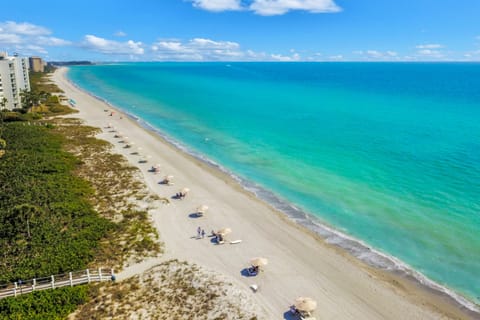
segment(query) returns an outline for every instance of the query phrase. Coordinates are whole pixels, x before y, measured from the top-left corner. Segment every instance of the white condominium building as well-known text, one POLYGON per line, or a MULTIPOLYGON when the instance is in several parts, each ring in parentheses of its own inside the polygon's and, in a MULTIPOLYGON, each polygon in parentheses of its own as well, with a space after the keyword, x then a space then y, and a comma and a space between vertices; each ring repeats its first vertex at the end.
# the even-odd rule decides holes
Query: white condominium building
POLYGON ((0 52, 0 109, 9 109, 9 110, 22 107, 20 93, 25 90, 30 92, 29 71, 29 63, 28 58, 26 58, 15 56, 11 57, 4 52, 0 52))

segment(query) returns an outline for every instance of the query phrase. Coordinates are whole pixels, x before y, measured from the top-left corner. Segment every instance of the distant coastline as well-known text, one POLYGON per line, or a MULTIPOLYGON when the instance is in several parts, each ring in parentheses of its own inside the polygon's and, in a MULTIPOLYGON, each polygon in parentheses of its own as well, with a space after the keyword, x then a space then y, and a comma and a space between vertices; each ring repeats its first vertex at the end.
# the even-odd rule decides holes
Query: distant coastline
POLYGON ((88 65, 92 65, 96 64, 96 63, 89 61, 84 60, 86 61, 80 60, 82 61, 49 61, 48 63, 52 65, 60 67, 63 66, 73 66, 88 65))

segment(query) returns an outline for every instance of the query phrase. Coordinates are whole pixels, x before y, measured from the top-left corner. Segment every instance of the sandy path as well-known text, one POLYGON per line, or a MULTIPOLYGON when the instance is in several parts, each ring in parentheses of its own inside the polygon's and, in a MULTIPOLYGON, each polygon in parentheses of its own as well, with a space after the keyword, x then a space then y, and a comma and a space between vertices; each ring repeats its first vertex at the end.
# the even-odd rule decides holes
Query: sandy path
MULTIPOLYGON (((172 204, 159 208, 153 215, 154 222, 159 231, 161 239, 165 244, 166 256, 191 261, 212 270, 216 270, 247 290, 248 286, 255 283, 260 287, 257 293, 250 292, 265 307, 270 319, 284 319, 288 307, 297 296, 310 296, 318 301, 318 308, 314 315, 318 319, 431 319, 444 318, 431 306, 436 306, 449 313, 459 315, 459 311, 445 303, 441 299, 416 288, 406 281, 401 280, 401 285, 393 285, 395 279, 372 270, 336 249, 330 247, 317 239, 308 232, 288 221, 268 206, 244 192, 230 179, 183 154, 152 133, 142 128, 134 121, 116 112, 113 117, 103 110, 112 108, 74 87, 64 77, 66 68, 60 68, 53 76, 54 81, 64 90, 67 97, 75 100, 79 112, 78 117, 84 119, 86 123, 104 129, 98 137, 111 142, 115 147, 115 151, 124 155, 132 164, 140 168, 150 189, 160 196, 170 197, 183 187, 189 186, 191 193, 183 200, 172 200, 172 204), (240 244, 213 245, 208 237, 204 239, 194 239, 198 225, 208 232, 229 226, 233 231, 228 240, 242 239, 240 244), (105 126, 110 123, 125 134, 142 149, 141 153, 153 155, 147 164, 138 164, 139 156, 130 154, 135 149, 125 149, 105 126), (256 256, 263 256, 269 259, 269 264, 260 276, 247 278, 241 275, 241 270, 247 266, 249 259, 256 256), (206 204, 211 208, 203 218, 193 218, 189 216, 200 204, 206 204), (166 173, 174 175, 175 187, 157 184, 166 173), (161 173, 157 175, 147 170, 156 162, 162 165, 161 173)), ((128 274, 134 274, 136 270, 128 270, 128 274)))

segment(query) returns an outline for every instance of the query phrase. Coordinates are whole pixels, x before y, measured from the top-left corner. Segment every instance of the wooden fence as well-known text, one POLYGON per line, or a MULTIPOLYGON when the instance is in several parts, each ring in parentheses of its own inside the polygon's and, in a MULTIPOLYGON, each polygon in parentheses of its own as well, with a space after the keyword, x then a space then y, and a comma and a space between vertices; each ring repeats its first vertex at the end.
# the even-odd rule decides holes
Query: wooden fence
POLYGON ((89 269, 57 275, 51 275, 50 277, 33 279, 24 281, 20 280, 14 283, 4 285, 0 285, 0 299, 4 298, 33 292, 34 291, 53 289, 68 286, 72 286, 94 282, 109 281, 114 280, 114 273, 113 269, 105 269, 99 268, 95 270, 89 270, 89 269))

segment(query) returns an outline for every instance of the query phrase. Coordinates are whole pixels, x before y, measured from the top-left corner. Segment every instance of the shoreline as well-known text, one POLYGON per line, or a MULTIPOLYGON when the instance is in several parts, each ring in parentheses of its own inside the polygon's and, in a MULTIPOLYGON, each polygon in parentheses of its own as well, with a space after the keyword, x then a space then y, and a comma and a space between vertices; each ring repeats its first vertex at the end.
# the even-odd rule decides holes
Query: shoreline
MULTIPOLYGON (((300 224, 287 214, 286 214, 267 201, 249 190, 239 181, 226 170, 222 170, 221 166, 218 168, 208 162, 189 153, 181 148, 164 136, 157 130, 144 121, 134 116, 128 114, 121 122, 138 127, 143 134, 147 134, 158 143, 163 144, 163 149, 185 159, 187 161, 209 174, 214 176, 230 188, 246 197, 250 200, 256 202, 257 206, 264 207, 269 214, 273 213, 273 217, 290 228, 302 234, 298 235, 303 241, 307 237, 313 239, 317 246, 321 246, 323 250, 328 250, 345 259, 350 266, 366 273, 367 277, 371 279, 377 279, 379 283, 386 287, 397 295, 404 298, 411 295, 419 300, 411 304, 417 307, 420 305, 426 305, 430 311, 437 309, 442 314, 461 318, 474 317, 479 315, 468 311, 466 307, 459 307, 460 303, 446 293, 442 294, 440 290, 436 292, 432 287, 429 291, 426 286, 422 286, 419 279, 413 280, 408 278, 414 278, 413 274, 397 275, 394 273, 369 266, 355 258, 353 254, 333 243, 329 243, 327 239, 323 238, 321 234, 318 234, 307 226, 300 224)), ((77 90, 75 94, 86 95, 92 99, 96 100, 98 105, 104 104, 108 108, 114 109, 120 114, 126 114, 122 110, 113 106, 106 101, 85 91, 69 81, 64 75, 65 69, 61 68, 63 73, 60 76, 77 90)), ((423 314, 421 310, 411 315, 415 318, 424 318, 427 314, 429 318, 437 318, 438 314, 436 312, 423 314)), ((403 309, 392 318, 403 318, 405 314, 403 309)), ((78 103, 77 108, 82 114, 82 109, 87 106, 83 103, 78 103)), ((105 117, 101 120, 103 124, 110 122, 109 117, 105 117)), ((90 125, 94 125, 89 121, 88 117, 80 117, 90 125)), ((373 314, 369 316, 367 313, 362 315, 367 319, 371 319, 373 314)), ((65 90, 61 83, 56 80, 57 84, 65 90)), ((85 100, 85 97, 81 97, 76 101, 85 100)), ((104 110, 96 110, 98 114, 99 112, 104 113, 104 110)), ((377 311, 374 316, 378 317, 380 313, 377 311)), ((159 230, 161 238, 165 235, 159 230)), ((106 140, 112 142, 112 138, 108 139, 102 138, 106 140)), ((140 167, 137 163, 132 165, 140 167)), ((56 70, 56 75, 61 71, 56 70)), ((285 310, 289 305, 284 305, 285 310)), ((412 300, 410 297, 404 300, 412 300)), ((318 301, 321 297, 316 297, 318 301)), ((318 259, 323 258, 319 255, 318 259)), ((315 314, 321 314, 321 311, 315 314)), ((131 161, 130 157, 126 157, 131 161)), ((363 245, 370 249, 367 245, 363 245)), ((66 90, 66 95, 69 95, 66 90)))
POLYGON ((476 304, 464 296, 445 286, 437 283, 399 259, 375 249, 361 240, 341 232, 323 222, 311 214, 295 207, 294 205, 279 197, 269 190, 255 184, 255 182, 246 180, 221 165, 199 153, 190 150, 181 143, 173 139, 159 129, 142 119, 132 114, 85 90, 68 80, 81 91, 105 103, 113 109, 129 118, 143 128, 148 131, 159 136, 165 143, 170 144, 175 151, 183 153, 194 161, 206 166, 205 168, 221 178, 225 175, 232 180, 232 187, 239 187, 239 192, 245 192, 251 197, 264 203, 279 214, 285 220, 307 230, 324 243, 335 248, 374 269, 387 274, 397 276, 401 279, 406 279, 422 289, 444 298, 461 309, 465 310, 475 316, 480 316, 480 310, 476 304))

